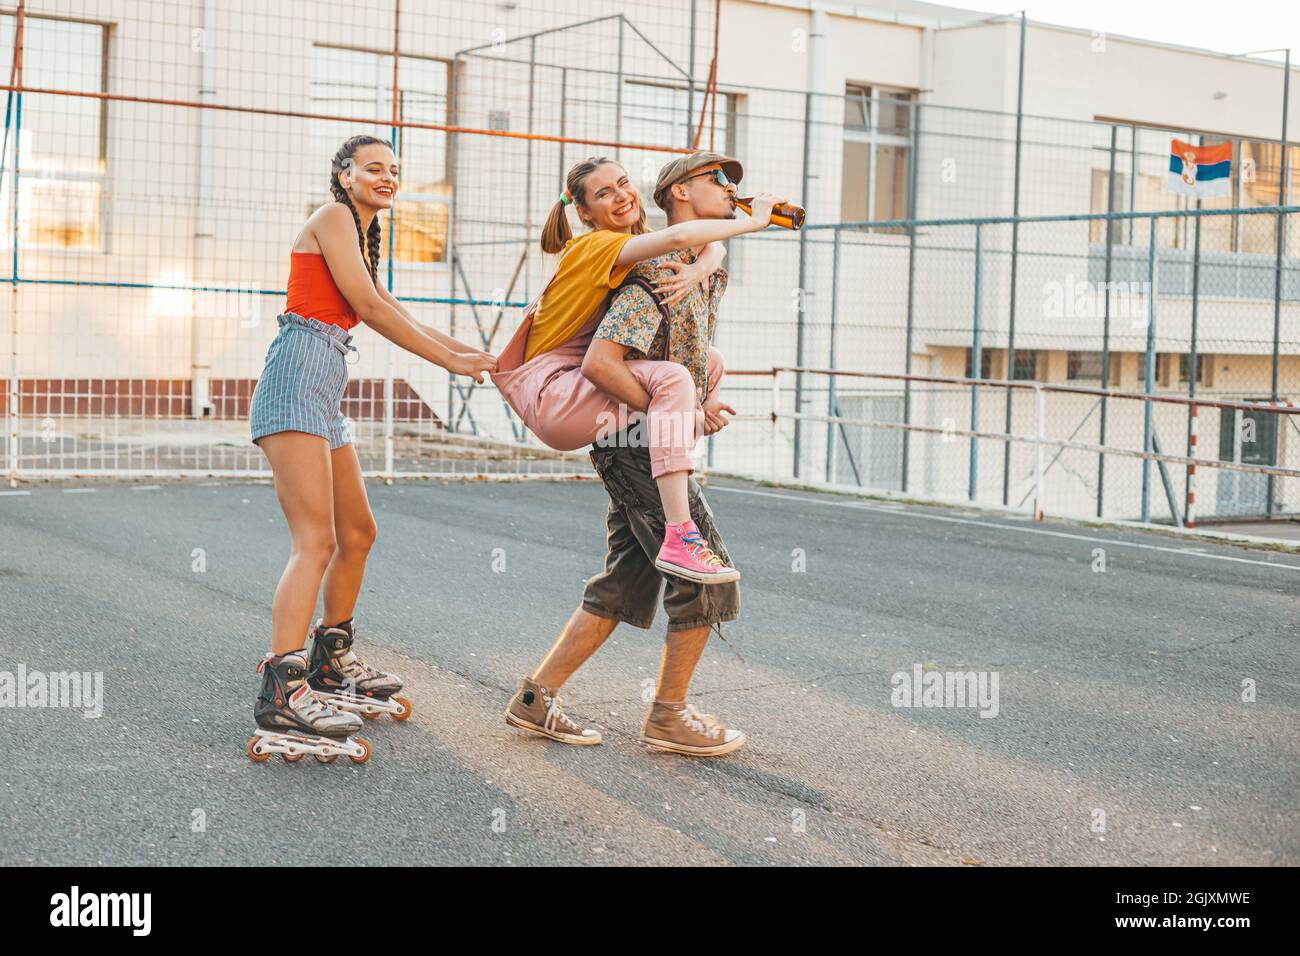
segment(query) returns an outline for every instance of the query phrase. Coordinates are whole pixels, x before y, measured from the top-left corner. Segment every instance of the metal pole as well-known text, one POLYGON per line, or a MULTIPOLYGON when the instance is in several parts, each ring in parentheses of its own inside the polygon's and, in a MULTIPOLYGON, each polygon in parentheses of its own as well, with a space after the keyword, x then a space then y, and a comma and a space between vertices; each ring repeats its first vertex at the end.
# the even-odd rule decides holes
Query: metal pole
MULTIPOLYGON (((802 367, 804 363, 805 317, 806 303, 807 231, 799 230, 799 253, 797 301, 796 365, 802 367)), ((803 149, 802 195, 806 197, 808 193, 811 109, 813 92, 809 91, 805 93, 803 149)), ((802 420, 796 416, 794 420, 793 453, 793 477, 800 478, 800 464, 802 429, 802 420)), ((803 374, 796 371, 795 384, 794 410, 797 416, 802 412, 803 374)))
MULTIPOLYGON (((396 346, 390 341, 385 341, 384 424, 385 453, 384 474, 391 477, 394 471, 395 436, 394 431, 394 354, 396 346)), ((393 69, 391 96, 392 104, 392 125, 390 129, 390 144, 395 156, 400 158, 399 125, 401 118, 401 91, 399 79, 400 49, 400 1, 394 6, 393 69)), ((389 210, 387 237, 387 255, 386 286, 391 295, 394 291, 394 260, 396 207, 389 210)))
MULTIPOLYGON (((1157 460, 1157 464, 1171 517, 1174 526, 1179 526, 1183 523, 1179 513, 1166 461, 1162 458, 1157 460)), ((1151 450, 1158 455, 1164 455, 1159 439, 1157 430, 1153 428, 1151 434, 1151 450)))
MULTIPOLYGON (((197 206, 190 250, 190 275, 192 281, 201 282, 201 276, 213 258, 212 248, 216 230, 213 221, 213 154, 215 118, 210 110, 202 110, 196 122, 197 155, 196 182, 197 206)), ((200 420, 210 413, 211 365, 205 354, 202 315, 192 293, 189 298, 190 322, 190 417, 200 420)), ((200 43, 200 75, 198 99, 212 101, 216 98, 216 66, 215 57, 216 19, 215 0, 204 0, 202 11, 202 39, 200 43)))
MULTIPOLYGON (((532 219, 533 199, 533 140, 529 139, 526 151, 526 164, 524 212, 524 248, 526 256, 534 232, 532 219)), ((534 128, 536 82, 536 49, 537 37, 533 36, 529 38, 530 50, 528 80, 527 131, 532 135, 534 128)), ((528 273, 525 267, 524 274, 524 298, 529 300, 528 273)), ((466 298, 473 299, 469 292, 469 279, 465 277, 466 298)), ((458 416, 453 430, 457 432, 460 420, 458 416)), ((471 311, 477 316, 476 308, 471 303, 471 311)), ((620 18, 620 39, 622 34, 620 18)))
MULTIPOLYGON (((973 334, 971 354, 971 378, 981 378, 982 358, 980 334, 981 330, 982 240, 982 226, 977 224, 975 234, 974 259, 974 285, 973 334)), ((975 502, 977 495, 978 451, 976 435, 971 435, 969 439, 968 464, 968 498, 975 502)), ((975 432, 979 430, 978 411, 978 386, 973 384, 971 390, 970 431, 975 432)), ((1008 388, 1008 401, 1012 389, 1008 388)))
MULTIPOLYGON (((1154 389, 1155 367, 1155 299, 1156 217, 1149 217, 1148 282, 1147 338, 1145 360, 1145 377, 1144 394, 1151 395, 1154 389)), ((1141 499, 1141 520, 1146 523, 1150 517, 1149 499, 1150 459, 1143 457, 1141 499)), ((1143 431, 1143 452, 1152 452, 1152 404, 1148 399, 1144 404, 1143 431)))
POLYGON ((695 85, 694 81, 696 54, 697 0, 691 0, 689 37, 688 76, 687 82, 688 88, 688 95, 686 115, 686 142, 688 146, 694 142, 691 117, 693 112, 695 85))
MULTIPOLYGON (((1190 367, 1188 392, 1189 398, 1195 399, 1199 364, 1198 345, 1199 284, 1199 273, 1201 257, 1201 225, 1202 217, 1197 216, 1195 221, 1192 284, 1192 303, 1189 351, 1189 363, 1190 367)), ((1187 430, 1187 457, 1193 457, 1196 439, 1196 405, 1192 403, 1189 407, 1187 430)), ((1194 496, 1193 483, 1195 465, 1187 465, 1186 470, 1185 493, 1185 511, 1190 523, 1194 496)), ((1195 208, 1201 209, 1201 201, 1198 197, 1195 208)))
MULTIPOLYGON (((1139 170, 1138 153, 1138 130, 1136 125, 1130 125, 1130 167, 1128 212, 1136 211, 1136 184, 1139 170)), ((1129 239, 1128 245, 1134 245, 1134 232, 1137 219, 1129 219, 1128 224, 1129 239)))
MULTIPOLYGON (((1013 216, 1019 216, 1020 208, 1021 152, 1022 138, 1025 41, 1026 33, 1026 14, 1022 10, 1021 15, 1014 174, 1013 197, 1013 216)), ((1008 332, 1008 379, 1014 375, 1014 350, 1016 319, 1016 294, 1018 259, 1018 238, 1019 222, 1013 222, 1012 229, 1010 285, 1009 296, 1010 312, 1008 332)), ((1003 506, 1007 505, 1009 498, 1011 443, 1008 439, 1004 445, 1003 506)), ((1004 432, 1009 435, 1012 428, 1013 392, 1008 388, 1006 398, 1005 421, 1004 432)))
MULTIPOLYGON (((908 231, 908 269, 905 346, 905 374, 912 375, 913 367, 914 295, 916 246, 916 226, 911 226, 908 231)), ((912 103, 912 131, 913 145, 909 171, 907 216, 916 218, 917 175, 920 140, 919 124, 921 108, 920 103, 912 103)), ((902 475, 901 490, 907 493, 909 486, 910 430, 904 430, 902 437, 902 475)), ((903 420, 905 425, 911 425, 911 383, 908 379, 904 384, 903 420)))
MULTIPOLYGON (((1190 529, 1195 527, 1195 493, 1194 489, 1196 474, 1196 464, 1189 464, 1187 475, 1187 498, 1185 506, 1185 526, 1190 529)), ((1198 453, 1198 407, 1194 402, 1189 408, 1189 436, 1188 457, 1195 459, 1198 453)))
MULTIPOLYGON (((567 134, 567 67, 561 69, 560 104, 560 127, 559 134, 562 140, 567 134)), ((559 168, 557 181, 563 188, 567 188, 565 182, 567 170, 565 164, 565 142, 557 143, 558 149, 559 168)), ((527 237, 525 237, 525 244, 528 242, 527 237)))
MULTIPOLYGON (((1274 327, 1272 353, 1271 390, 1270 397, 1272 402, 1277 403, 1279 396, 1278 386, 1279 368, 1280 322, 1282 287, 1282 266, 1286 215, 1279 211, 1276 224, 1275 263, 1274 327)), ((1285 54, 1279 180, 1278 206, 1286 205, 1288 182, 1287 146, 1290 66, 1290 47, 1285 54)), ((1266 516, 1271 517, 1274 512, 1275 477, 1270 473, 1266 480, 1266 516)), ((1277 459, 1279 425, 1275 418, 1271 431, 1269 464, 1275 464, 1277 459)))
MULTIPOLYGON (((525 243, 533 234, 532 211, 533 187, 533 139, 528 139, 526 150, 526 167, 524 217, 525 221, 524 229, 525 243)), ((528 83, 527 131, 534 134, 536 54, 536 36, 530 40, 530 53, 528 83)))
MULTIPOLYGON (((836 370, 836 329, 841 231, 837 226, 833 233, 832 267, 829 342, 829 369, 836 370)), ((835 424, 827 421, 826 434, 826 483, 832 483, 835 424)), ((836 388, 835 390, 836 376, 830 375, 828 379, 828 399, 827 418, 837 417, 836 388)))
MULTIPOLYGON (((458 235, 457 214, 458 210, 457 195, 461 190, 453 188, 449 213, 447 248, 447 259, 450 270, 449 293, 451 301, 448 307, 449 336, 456 337, 457 306, 455 302, 457 297, 457 243, 458 235)), ((450 121, 453 128, 459 128, 459 105, 461 85, 464 80, 464 69, 461 54, 457 52, 452 65, 450 99, 450 121)), ((460 134, 453 132, 448 135, 449 164, 451 168, 450 177, 453 184, 459 182, 459 156, 460 134)), ((453 405, 455 392, 453 378, 449 373, 447 388, 447 417, 443 427, 450 429, 455 410, 453 405)))
MULTIPOLYGON (((17 484, 20 455, 19 445, 21 416, 19 380, 18 331, 18 317, 17 300, 19 275, 19 242, 20 152, 22 95, 20 91, 15 98, 15 116, 13 146, 13 163, 11 177, 11 199, 12 203, 11 236, 12 253, 11 264, 10 326, 11 346, 8 411, 9 425, 9 481, 11 488, 17 484)), ((23 6, 20 6, 16 36, 15 56, 21 63, 23 6)))
MULTIPOLYGON (((624 18, 619 16, 616 91, 615 142, 622 144, 622 119, 624 48, 624 18)), ((616 149, 615 158, 622 162, 622 150, 621 145, 616 149)), ((531 109, 531 91, 530 93, 530 111, 531 109)))
MULTIPOLYGON (((1110 318, 1114 220, 1106 219, 1105 224, 1106 246, 1104 280, 1105 285, 1103 341, 1101 364, 1102 388, 1108 388, 1110 380, 1110 318)), ((1112 124, 1110 141, 1107 207, 1107 214, 1114 213, 1117 127, 1112 124)), ((1104 496, 1105 454, 1098 454, 1097 514, 1099 518, 1103 516, 1104 496)), ((1099 445, 1104 447, 1106 442, 1107 414, 1107 400, 1104 394, 1100 400, 1100 418, 1099 445)))
POLYGON ((9 321, 10 357, 6 408, 8 447, 8 478, 10 487, 17 486, 19 429, 18 404, 19 397, 18 380, 18 314, 16 301, 18 292, 16 277, 11 279, 11 294, 9 298, 9 321))
POLYGON ((772 431, 770 443, 770 462, 769 467, 771 476, 775 479, 781 477, 778 471, 778 440, 780 436, 779 419, 780 389, 780 370, 774 370, 772 378, 772 392, 771 396, 772 402, 772 431))
POLYGON ((1045 394, 1041 383, 1035 381, 1035 464, 1034 521, 1042 521, 1044 516, 1043 497, 1043 482, 1044 478, 1043 459, 1043 428, 1045 416, 1045 394))

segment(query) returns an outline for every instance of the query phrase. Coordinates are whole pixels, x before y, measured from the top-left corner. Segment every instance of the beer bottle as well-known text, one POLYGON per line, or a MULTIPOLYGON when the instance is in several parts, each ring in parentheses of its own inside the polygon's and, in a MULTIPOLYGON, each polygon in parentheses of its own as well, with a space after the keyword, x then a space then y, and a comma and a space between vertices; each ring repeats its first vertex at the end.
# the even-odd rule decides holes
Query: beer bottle
MULTIPOLYGON (((801 228, 805 220, 805 211, 802 207, 789 203, 784 203, 774 206, 771 218, 771 224, 796 231, 801 228)), ((753 197, 742 198, 738 197, 734 201, 737 207, 741 208, 747 215, 752 215, 752 209, 753 197)))

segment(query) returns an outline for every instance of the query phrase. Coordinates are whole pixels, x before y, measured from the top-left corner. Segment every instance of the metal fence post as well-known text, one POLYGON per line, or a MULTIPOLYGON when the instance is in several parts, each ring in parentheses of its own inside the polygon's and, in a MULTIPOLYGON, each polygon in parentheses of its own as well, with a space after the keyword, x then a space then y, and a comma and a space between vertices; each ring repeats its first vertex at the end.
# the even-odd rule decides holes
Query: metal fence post
MULTIPOLYGON (((1194 489, 1196 473, 1196 464, 1188 464, 1186 481, 1187 487, 1187 497, 1185 507, 1185 526, 1190 529, 1195 527, 1195 493, 1194 489)), ((1187 457, 1194 459, 1198 456, 1198 406, 1193 402, 1189 408, 1189 440, 1187 457)))
MULTIPOLYGON (((1009 297, 1008 356, 1008 380, 1014 377, 1014 350, 1017 303, 1018 241, 1019 234, 1021 159, 1023 106, 1026 15, 1022 10, 1021 15, 1017 106, 1013 198, 1013 215, 1017 218, 1012 224, 1011 259, 1009 297)), ((1004 459, 1002 504, 1008 505, 1011 461, 1011 442, 1008 438, 1004 444, 1004 459)), ((1006 395, 1005 418, 1005 434, 1011 434, 1013 409, 1013 391, 1008 387, 1006 395)))
MULTIPOLYGON (((22 93, 11 94, 15 107, 13 162, 11 176, 12 215, 10 224, 12 249, 11 264, 10 329, 11 353, 7 409, 9 444, 9 482, 11 487, 17 484, 20 459, 20 423, 21 419, 19 379, 20 372, 18 350, 18 317, 17 302, 19 275, 19 251, 20 159, 20 143, 22 108, 22 93)), ((6 115, 6 134, 9 127, 8 109, 6 115)), ((21 56, 21 44, 15 55, 21 56)), ((18 34, 21 40, 21 28, 18 34)))
MULTIPOLYGON (((1275 405, 1278 401, 1280 323, 1284 237, 1286 222, 1285 214, 1279 210, 1276 223, 1275 266, 1274 323, 1270 399, 1275 405)), ((1290 48, 1285 55, 1278 201, 1279 208, 1286 205, 1288 178, 1287 146, 1290 66, 1290 48)), ((1271 518, 1274 512, 1275 478, 1270 473, 1266 480, 1266 516, 1271 518)), ((1276 464, 1278 447, 1279 422, 1275 419, 1271 431, 1269 464, 1276 464)))
MULTIPOLYGON (((833 237, 829 337, 829 367, 833 372, 836 368, 836 333, 838 277, 840 258, 841 228, 837 224, 833 231, 833 237)), ((834 438, 835 424, 828 421, 826 428, 826 483, 832 483, 835 443, 834 438)), ((828 375, 828 395, 827 418, 837 417, 836 375, 828 375)))
POLYGON ((774 369, 772 377, 772 392, 771 397, 772 403, 771 422, 772 426, 770 440, 770 474, 774 479, 780 477, 780 473, 778 469, 779 410, 780 396, 780 376, 782 372, 778 369, 774 369))
MULTIPOLYGON (((618 21, 618 41, 615 114, 615 142, 622 144, 622 117, 624 74, 624 55, 625 21, 621 14, 618 21)), ((534 84, 532 75, 533 69, 530 64, 530 132, 532 132, 532 105, 534 84)), ((623 152, 621 146, 615 150, 615 157, 621 164, 623 152)), ((536 37, 532 39, 533 51, 530 56, 530 62, 535 64, 535 49, 536 37)))
POLYGON ((687 87, 688 91, 685 128, 686 132, 685 146, 690 147, 694 141, 692 131, 692 115, 694 107, 695 84, 694 77, 696 58, 697 0, 691 0, 690 9, 689 45, 687 87))
MULTIPOLYGON (((798 286, 797 293, 796 366, 802 367, 804 363, 805 319, 807 293, 806 288, 807 231, 799 230, 798 286)), ((809 177, 810 128, 813 92, 809 91, 805 93, 803 128, 803 150, 802 195, 807 196, 809 177)), ((800 473, 802 422, 797 416, 794 420, 793 453, 793 477, 798 478, 800 473)), ((795 372, 795 409, 796 416, 802 411, 803 397, 803 372, 795 372)))
MULTIPOLYGON (((977 224, 975 228, 973 330, 970 378, 981 378, 982 357, 980 336, 981 330, 982 225, 977 224)), ((978 441, 976 435, 971 435, 969 440, 968 463, 968 497, 972 502, 977 499, 978 441)), ((978 385, 971 384, 971 395, 970 431, 974 432, 979 430, 978 410, 978 385)), ((1008 387, 1008 402, 1011 390, 1008 387)))
MULTIPOLYGON (((384 476, 391 477, 394 472, 394 377, 393 370, 395 345, 390 341, 385 341, 384 414, 384 476)), ((395 155, 400 157, 399 124, 401 118, 400 89, 398 72, 400 60, 400 47, 398 31, 400 27, 400 9, 395 14, 395 24, 393 56, 394 60, 393 81, 391 94, 393 103, 393 125, 390 131, 391 147, 395 155)), ((389 209, 387 237, 387 256, 386 285, 390 295, 395 295, 394 266, 396 210, 395 205, 389 209)))
MULTIPOLYGON (((913 370, 914 297, 916 244, 917 237, 915 224, 908 228, 908 267, 904 371, 909 376, 913 370)), ((912 147, 909 170, 907 215, 913 219, 917 218, 917 171, 919 167, 920 129, 921 103, 912 102, 912 147)), ((902 434, 901 491, 907 492, 909 487, 910 453, 910 430, 905 429, 902 434)), ((903 421, 905 425, 911 425, 911 379, 904 381, 903 421)))
POLYGON ((1044 478, 1043 459, 1043 429, 1045 414, 1045 401, 1042 383, 1036 381, 1034 385, 1035 389, 1035 468, 1034 517, 1035 521, 1042 521, 1044 516, 1043 500, 1044 496, 1043 485, 1044 478))
MULTIPOLYGON (((458 215, 457 197, 460 190, 453 188, 450 203, 445 256, 449 269, 448 335, 456 337, 458 273, 456 266, 458 257, 458 215)), ((460 121, 460 101, 465 65, 461 58, 461 52, 457 52, 454 58, 451 72, 450 107, 450 121, 455 129, 460 121)), ((447 133, 447 147, 453 182, 459 182, 460 134, 456 132, 447 133)), ((454 377, 447 374, 447 410, 446 427, 451 430, 455 421, 454 394, 454 377)), ((527 292, 527 275, 524 273, 525 297, 527 292)))
MULTIPOLYGON (((1199 364, 1198 341, 1199 291, 1199 276, 1201 260, 1201 233, 1202 217, 1198 215, 1195 219, 1192 284, 1191 320, 1189 350, 1189 376, 1188 397, 1195 399, 1199 364)), ((1193 498, 1193 479, 1195 472, 1195 465, 1188 465, 1185 470, 1186 474, 1185 501, 1184 507, 1190 527, 1193 498)), ((1187 457, 1193 457, 1196 439, 1196 407, 1193 403, 1189 408, 1187 442, 1187 457)), ((1201 202, 1198 197, 1196 204, 1196 209, 1201 210, 1201 202)))
MULTIPOLYGON (((1105 264, 1104 279, 1105 285, 1103 335, 1101 364, 1102 388, 1109 388, 1110 378, 1110 321, 1112 269, 1115 222, 1108 218, 1103 221, 1105 230, 1105 264)), ((1107 214, 1114 214, 1117 127, 1112 124, 1110 138, 1107 207, 1107 214)), ((1105 455, 1101 452, 1098 456, 1097 500, 1097 517, 1103 517, 1105 477, 1105 455)), ((1107 423, 1107 398, 1102 394, 1100 403, 1099 445, 1105 447, 1107 423)))
MULTIPOLYGON (((1145 358, 1145 379, 1144 394, 1149 395, 1154 391, 1155 368, 1155 299, 1156 293, 1155 270, 1157 218, 1150 215, 1147 219, 1149 224, 1147 338, 1145 358)), ((1141 520, 1146 523, 1150 517, 1149 487, 1151 459, 1144 457, 1142 468, 1141 503, 1141 520)), ((1143 428, 1143 452, 1149 454, 1152 450, 1152 403, 1148 399, 1144 403, 1143 428)))

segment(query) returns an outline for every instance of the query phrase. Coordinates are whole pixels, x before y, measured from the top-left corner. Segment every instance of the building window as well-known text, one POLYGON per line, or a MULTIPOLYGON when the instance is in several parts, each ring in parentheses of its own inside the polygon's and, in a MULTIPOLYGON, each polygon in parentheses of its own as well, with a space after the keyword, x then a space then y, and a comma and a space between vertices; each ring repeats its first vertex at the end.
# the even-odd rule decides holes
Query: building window
MULTIPOLYGON (((992 379, 992 361, 994 353, 992 349, 981 349, 979 379, 992 379)), ((972 349, 966 348, 965 353, 965 364, 964 377, 972 378, 972 349)))
MULTIPOLYGON (((401 170, 401 187, 393 211, 393 262, 399 266, 446 263, 451 192, 446 132, 405 127, 398 129, 397 155, 401 170)), ((394 63, 391 54, 320 45, 314 48, 310 111, 321 114, 390 117, 393 112, 392 80, 394 63)), ((398 62, 400 95, 397 114, 402 121, 447 122, 450 64, 445 60, 402 55, 398 62)), ((346 138, 359 132, 354 124, 312 123, 317 144, 316 155, 332 155, 346 138)), ((388 141, 392 127, 382 125, 362 131, 388 141)))
MULTIPOLYGON (((1196 366, 1196 385, 1209 385, 1209 374, 1212 367, 1212 356, 1198 352, 1196 366)), ((1178 373, 1179 384, 1190 383, 1191 363, 1191 357, 1189 353, 1181 353, 1179 356, 1178 373)))
MULTIPOLYGON (((1091 203, 1090 211, 1095 214, 1125 211, 1128 200, 1128 177, 1125 173, 1117 171, 1112 182, 1109 169, 1093 169, 1092 173, 1091 203), (1113 181, 1113 197, 1110 191, 1113 181)), ((1094 244, 1104 244, 1106 240, 1106 227, 1109 222, 1111 244, 1120 244, 1124 242, 1126 224, 1125 220, 1104 220, 1097 219, 1089 221, 1090 236, 1089 241, 1094 244)))
MULTIPOLYGON (((1248 411, 1239 409, 1225 408, 1220 410, 1219 449, 1219 460, 1249 464, 1276 465, 1275 446, 1278 414, 1265 411, 1248 411)), ((1268 398, 1247 398, 1242 401, 1251 402, 1268 402, 1268 398)))
MULTIPOLYGON (((1172 386, 1171 372, 1173 355, 1168 353, 1158 353, 1155 357, 1155 387, 1166 388, 1172 386)), ((1145 360, 1144 356, 1139 355, 1139 379, 1145 386, 1145 360)))
POLYGON ((1038 350, 1015 350, 1014 357, 1012 380, 1037 380, 1038 350))
MULTIPOLYGON (((897 220, 909 217, 908 180, 912 143, 914 97, 911 92, 848 83, 844 98, 841 203, 841 222, 897 220)), ((881 232, 901 232, 903 227, 884 227, 881 232)))
POLYGON ((1088 351, 1068 351, 1067 356, 1067 381, 1074 381, 1083 380, 1100 382, 1102 370, 1102 352, 1088 351))
MULTIPOLYGON (((0 246, 11 247, 13 224, 13 148, 17 146, 19 175, 17 229, 19 245, 31 248, 102 251, 104 244, 107 197, 107 115, 104 100, 90 97, 25 94, 23 100, 21 131, 4 157, 5 173, 0 189, 0 246)), ((24 79, 26 86, 92 92, 107 92, 107 27, 97 23, 27 16, 24 22, 24 79)), ((0 48, 13 52, 16 23, 12 13, 0 15, 0 48)))

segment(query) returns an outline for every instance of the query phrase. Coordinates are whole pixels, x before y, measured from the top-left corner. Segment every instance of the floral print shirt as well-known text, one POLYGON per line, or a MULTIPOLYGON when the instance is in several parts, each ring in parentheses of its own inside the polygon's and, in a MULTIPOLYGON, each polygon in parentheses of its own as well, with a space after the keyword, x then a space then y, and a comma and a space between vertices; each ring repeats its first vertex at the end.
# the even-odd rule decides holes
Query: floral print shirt
MULTIPOLYGON (((629 347, 628 359, 653 359, 674 361, 685 366, 691 373, 701 397, 707 393, 708 347, 715 331, 718 307, 728 284, 728 273, 720 267, 709 279, 707 295, 697 283, 683 300, 671 308, 666 322, 655 299, 646 289, 634 284, 624 285, 615 292, 608 309, 594 336, 629 347)), ((640 278, 653 283, 674 273, 661 267, 663 262, 673 259, 690 264, 696 259, 689 249, 643 261, 635 266, 628 278, 640 278)))

